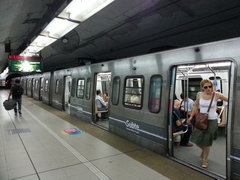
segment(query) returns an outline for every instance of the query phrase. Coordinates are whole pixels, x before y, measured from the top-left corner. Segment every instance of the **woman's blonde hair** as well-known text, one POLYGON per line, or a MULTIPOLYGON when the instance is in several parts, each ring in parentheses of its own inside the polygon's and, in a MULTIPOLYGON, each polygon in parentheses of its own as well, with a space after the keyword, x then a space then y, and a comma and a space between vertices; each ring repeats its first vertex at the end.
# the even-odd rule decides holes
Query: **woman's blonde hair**
POLYGON ((212 88, 213 91, 213 84, 211 80, 207 79, 202 79, 204 80, 201 80, 200 84, 201 90, 203 88, 204 84, 208 83, 211 84, 212 88))

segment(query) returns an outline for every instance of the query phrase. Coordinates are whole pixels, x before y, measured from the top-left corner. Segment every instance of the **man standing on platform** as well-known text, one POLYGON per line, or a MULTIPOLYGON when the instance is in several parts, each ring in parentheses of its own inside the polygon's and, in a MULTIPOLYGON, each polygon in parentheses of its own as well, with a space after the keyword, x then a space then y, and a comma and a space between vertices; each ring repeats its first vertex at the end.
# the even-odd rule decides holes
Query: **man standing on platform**
POLYGON ((16 117, 17 115, 17 109, 19 113, 20 116, 22 114, 21 111, 22 98, 23 90, 22 86, 20 85, 20 81, 21 80, 17 79, 16 78, 15 83, 11 88, 8 99, 10 99, 11 94, 12 95, 12 99, 16 101, 16 105, 14 109, 15 115, 16 117), (17 108, 18 105, 18 110, 17 108))

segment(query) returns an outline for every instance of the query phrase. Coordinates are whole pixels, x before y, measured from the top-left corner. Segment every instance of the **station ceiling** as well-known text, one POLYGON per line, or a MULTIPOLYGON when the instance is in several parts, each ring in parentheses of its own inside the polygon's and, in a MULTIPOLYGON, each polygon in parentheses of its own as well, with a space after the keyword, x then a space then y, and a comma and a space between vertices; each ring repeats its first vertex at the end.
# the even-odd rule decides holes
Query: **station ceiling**
MULTIPOLYGON (((43 70, 46 71, 80 65, 89 62, 93 63, 116 59, 171 49, 209 42, 231 38, 240 36, 240 0, 138 0, 116 0, 108 6, 82 23, 76 28, 54 43, 42 50, 41 54, 43 63, 43 70)), ((8 53, 5 53, 5 43, 11 42, 11 46, 12 54, 17 55, 21 53, 26 47, 40 32, 47 24, 54 17, 71 1, 69 0, 0 0, 0 73, 4 70, 7 65, 7 59, 8 53)))

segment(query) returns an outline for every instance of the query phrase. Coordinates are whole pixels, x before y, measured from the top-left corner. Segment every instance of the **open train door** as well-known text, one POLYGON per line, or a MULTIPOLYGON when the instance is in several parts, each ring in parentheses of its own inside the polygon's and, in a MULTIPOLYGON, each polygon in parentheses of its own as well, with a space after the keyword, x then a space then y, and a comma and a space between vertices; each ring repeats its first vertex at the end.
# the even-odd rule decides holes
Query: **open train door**
POLYGON ((93 118, 93 123, 102 127, 106 129, 109 129, 109 120, 110 106, 109 101, 110 103, 110 99, 111 81, 111 72, 100 72, 102 73, 97 73, 95 74, 94 89, 93 108, 92 116, 93 118))
POLYGON ((229 99, 232 99, 233 89, 234 72, 233 63, 230 61, 220 61, 218 62, 211 62, 195 64, 185 64, 174 66, 171 70, 169 116, 168 123, 169 121, 168 132, 168 153, 174 160, 191 167, 208 175, 215 178, 220 179, 230 178, 230 172, 231 166, 230 159, 231 142, 230 144, 231 136, 231 128, 226 127, 231 127, 232 107, 232 101, 224 102, 220 100, 216 102, 217 106, 218 120, 217 119, 218 127, 217 131, 218 135, 218 139, 214 140, 212 146, 210 146, 210 152, 208 158, 208 168, 202 166, 202 161, 200 155, 202 151, 198 145, 194 144, 192 141, 193 134, 195 130, 194 123, 190 124, 182 123, 187 127, 180 131, 177 124, 176 119, 185 120, 187 121, 191 113, 191 103, 190 99, 195 103, 197 93, 203 91, 200 87, 200 80, 207 79, 213 82, 213 90, 221 93, 229 99), (190 143, 188 147, 183 145, 186 140, 190 143))

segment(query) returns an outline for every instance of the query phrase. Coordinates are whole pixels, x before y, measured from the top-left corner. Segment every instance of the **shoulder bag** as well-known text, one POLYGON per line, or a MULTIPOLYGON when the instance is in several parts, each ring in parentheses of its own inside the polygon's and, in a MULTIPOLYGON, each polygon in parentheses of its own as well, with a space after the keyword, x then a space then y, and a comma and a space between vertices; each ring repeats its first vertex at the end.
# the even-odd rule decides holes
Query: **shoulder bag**
POLYGON ((212 98, 208 108, 207 113, 202 113, 198 112, 197 116, 196 114, 195 124, 194 126, 199 129, 202 130, 204 130, 208 128, 208 114, 212 104, 213 99, 215 95, 215 92, 213 92, 212 98))

